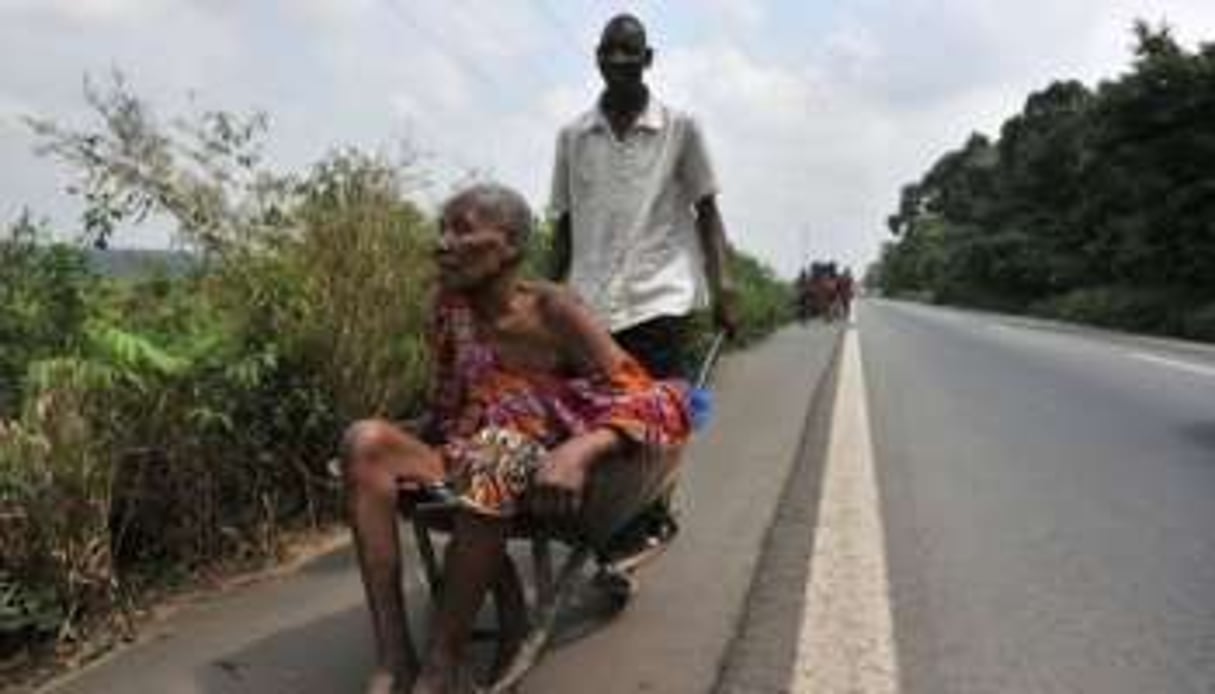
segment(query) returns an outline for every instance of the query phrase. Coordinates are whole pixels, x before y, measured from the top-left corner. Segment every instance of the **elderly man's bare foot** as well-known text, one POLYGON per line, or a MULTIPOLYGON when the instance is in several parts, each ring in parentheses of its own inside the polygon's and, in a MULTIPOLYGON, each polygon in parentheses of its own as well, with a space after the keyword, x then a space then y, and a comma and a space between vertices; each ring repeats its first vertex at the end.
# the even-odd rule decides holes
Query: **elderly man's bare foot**
POLYGON ((364 694, 406 694, 410 691, 412 683, 409 676, 381 670, 376 670, 369 679, 364 694))
POLYGON ((446 668, 424 669, 412 687, 411 694, 473 694, 478 691, 468 671, 459 667, 446 668))

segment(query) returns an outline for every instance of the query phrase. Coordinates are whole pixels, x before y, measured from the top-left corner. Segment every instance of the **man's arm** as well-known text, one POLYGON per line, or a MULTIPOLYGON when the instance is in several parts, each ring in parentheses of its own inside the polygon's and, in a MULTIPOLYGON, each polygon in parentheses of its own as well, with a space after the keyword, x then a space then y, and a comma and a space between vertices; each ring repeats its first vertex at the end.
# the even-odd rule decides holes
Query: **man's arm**
POLYGON ((705 275, 708 281, 715 324, 729 337, 733 337, 737 330, 737 319, 735 305, 736 290, 730 273, 728 261, 729 248, 722 218, 714 195, 706 195, 695 203, 696 226, 705 262, 705 275))
POLYGON ((572 255, 572 218, 571 214, 572 200, 569 179, 569 155, 566 135, 562 132, 558 134, 555 145, 555 153, 550 195, 550 211, 556 215, 552 251, 551 280, 560 283, 566 283, 569 275, 572 255))
POLYGON ((567 212, 559 215, 555 224, 552 248, 552 280, 559 283, 567 283, 569 274, 571 260, 572 228, 571 215, 567 212))
POLYGON ((709 286, 715 325, 732 338, 737 327, 734 303, 735 290, 730 273, 728 262, 729 249, 722 219, 716 203, 717 183, 704 137, 696 120, 689 117, 686 122, 685 137, 679 163, 678 173, 694 204, 697 231, 705 264, 704 270, 709 286))

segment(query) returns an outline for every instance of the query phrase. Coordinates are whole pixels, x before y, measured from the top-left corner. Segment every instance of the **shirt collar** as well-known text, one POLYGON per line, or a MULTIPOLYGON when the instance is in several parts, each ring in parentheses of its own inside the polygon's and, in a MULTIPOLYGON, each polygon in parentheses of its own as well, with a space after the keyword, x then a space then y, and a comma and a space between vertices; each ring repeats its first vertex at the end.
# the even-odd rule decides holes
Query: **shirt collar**
MULTIPOLYGON (((658 132, 665 126, 667 117, 665 106, 651 94, 648 99, 646 107, 631 128, 658 132)), ((597 102, 592 108, 583 115, 580 124, 583 130, 594 130, 599 129, 610 130, 610 125, 600 106, 597 102)))

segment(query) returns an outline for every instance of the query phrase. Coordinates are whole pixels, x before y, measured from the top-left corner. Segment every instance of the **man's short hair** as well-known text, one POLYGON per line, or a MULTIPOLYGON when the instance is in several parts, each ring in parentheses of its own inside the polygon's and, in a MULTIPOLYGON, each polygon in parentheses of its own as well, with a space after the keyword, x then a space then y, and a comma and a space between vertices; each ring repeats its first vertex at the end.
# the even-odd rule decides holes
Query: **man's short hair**
POLYGON ((531 209, 523 196, 509 187, 493 182, 481 182, 460 190, 443 205, 441 213, 442 218, 467 210, 473 212, 478 218, 500 226, 506 231, 509 244, 522 251, 526 250, 535 222, 531 209))
POLYGON ((608 20, 603 29, 601 36, 601 42, 609 33, 626 28, 638 30, 648 46, 648 41, 646 29, 642 21, 636 15, 625 12, 617 14, 608 20))

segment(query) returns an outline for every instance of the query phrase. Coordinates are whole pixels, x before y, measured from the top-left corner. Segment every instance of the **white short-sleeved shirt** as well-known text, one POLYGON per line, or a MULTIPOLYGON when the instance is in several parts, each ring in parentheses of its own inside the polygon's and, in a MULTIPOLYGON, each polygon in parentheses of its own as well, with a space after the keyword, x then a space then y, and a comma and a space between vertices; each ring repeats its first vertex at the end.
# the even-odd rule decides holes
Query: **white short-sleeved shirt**
POLYGON ((702 251, 695 225, 694 203, 718 190, 705 143, 697 123, 689 116, 666 106, 651 97, 645 110, 621 140, 616 137, 602 111, 597 106, 561 130, 558 138, 550 204, 554 215, 569 213, 572 221, 570 283, 612 331, 618 331, 656 317, 684 315, 705 304, 706 295, 702 251))

